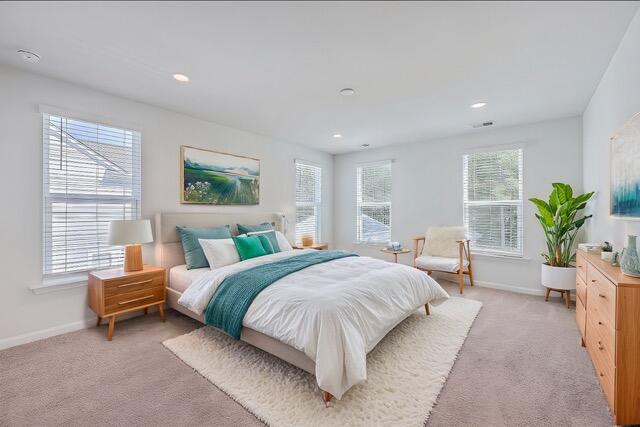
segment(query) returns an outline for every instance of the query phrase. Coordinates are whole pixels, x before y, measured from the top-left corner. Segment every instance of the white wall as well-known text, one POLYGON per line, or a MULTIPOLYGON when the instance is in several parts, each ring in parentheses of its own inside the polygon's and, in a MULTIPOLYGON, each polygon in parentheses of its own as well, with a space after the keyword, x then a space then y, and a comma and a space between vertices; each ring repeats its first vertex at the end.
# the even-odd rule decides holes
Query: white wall
MULTIPOLYGON (((581 118, 570 118, 528 125, 494 130, 480 130, 474 134, 370 150, 336 156, 334 164, 334 238, 337 246, 373 256, 389 259, 388 255, 380 253, 378 248, 355 244, 355 172, 357 163, 387 159, 393 159, 392 208, 392 239, 400 241, 405 247, 411 247, 413 237, 424 233, 428 226, 449 225, 461 225, 463 220, 462 201, 463 195, 462 172, 462 155, 467 150, 504 145, 522 144, 524 151, 524 260, 519 260, 482 256, 474 258, 475 278, 484 285, 536 294, 542 291, 539 280, 540 254, 545 247, 542 231, 534 215, 534 208, 526 199, 533 197, 547 198, 553 182, 565 182, 573 186, 576 191, 582 190, 581 118)), ((400 255, 401 262, 412 263, 412 255, 400 255)))
MULTIPOLYGON (((323 186, 324 206, 322 230, 324 240, 332 241, 332 155, 277 141, 266 137, 222 126, 165 110, 5 67, 0 67, 0 193, 2 197, 0 228, 0 268, 1 272, 0 348, 82 327, 96 317, 87 307, 85 287, 36 295, 28 289, 41 281, 42 124, 38 104, 54 106, 89 119, 98 119, 107 123, 132 125, 142 131, 143 181, 143 217, 152 217, 154 213, 164 211, 219 211, 236 212, 248 210, 262 212, 286 212, 290 220, 289 230, 293 231, 295 204, 294 194, 295 178, 294 157, 316 162, 323 167, 323 186), (180 205, 179 200, 179 144, 187 144, 261 158, 261 205, 248 207, 211 207, 180 205)), ((145 248, 145 260, 153 261, 152 248, 145 248)))
POLYGON ((618 251, 626 244, 626 234, 640 234, 640 222, 612 219, 609 215, 609 198, 610 146, 609 135, 619 128, 635 113, 640 111, 640 11, 638 11, 627 30, 588 106, 583 115, 583 180, 585 189, 597 191, 597 196, 589 211, 594 216, 587 227, 587 239, 594 242, 611 241, 618 251))

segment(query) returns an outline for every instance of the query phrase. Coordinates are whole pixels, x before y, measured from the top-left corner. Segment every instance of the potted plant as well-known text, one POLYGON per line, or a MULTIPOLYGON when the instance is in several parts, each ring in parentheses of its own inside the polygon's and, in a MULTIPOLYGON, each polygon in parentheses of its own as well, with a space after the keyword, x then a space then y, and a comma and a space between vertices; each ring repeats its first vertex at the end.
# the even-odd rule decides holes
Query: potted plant
POLYGON ((572 264, 575 260, 574 241, 579 230, 591 215, 575 218, 585 206, 594 193, 588 192, 573 198, 573 190, 571 186, 563 183, 553 183, 553 190, 550 195, 548 202, 535 198, 528 199, 537 206, 538 211, 536 215, 543 229, 547 246, 547 253, 542 254, 545 260, 541 268, 541 284, 549 289, 558 290, 570 290, 575 288, 576 270, 572 264))

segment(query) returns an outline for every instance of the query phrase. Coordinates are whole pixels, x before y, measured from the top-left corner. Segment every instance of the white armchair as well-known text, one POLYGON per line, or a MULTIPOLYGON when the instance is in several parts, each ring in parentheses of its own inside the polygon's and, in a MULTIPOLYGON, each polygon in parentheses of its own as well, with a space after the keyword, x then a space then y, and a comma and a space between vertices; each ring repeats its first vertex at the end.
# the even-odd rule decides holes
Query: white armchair
POLYGON ((414 238, 414 267, 424 271, 430 274, 434 271, 447 273, 457 275, 460 294, 464 292, 464 275, 468 275, 471 287, 474 283, 472 268, 470 246, 470 241, 466 238, 465 227, 431 227, 427 230, 426 235, 414 238))

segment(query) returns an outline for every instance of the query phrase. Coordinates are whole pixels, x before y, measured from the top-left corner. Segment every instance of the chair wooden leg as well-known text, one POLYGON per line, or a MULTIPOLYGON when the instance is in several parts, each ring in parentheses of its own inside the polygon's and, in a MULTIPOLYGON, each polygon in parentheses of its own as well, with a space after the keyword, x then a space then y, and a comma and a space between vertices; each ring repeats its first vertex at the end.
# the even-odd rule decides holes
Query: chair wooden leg
POLYGON ((323 402, 324 400, 325 404, 329 404, 333 398, 333 396, 331 393, 324 391, 323 392, 323 402))
POLYGON ((469 266, 468 273, 470 281, 470 285, 473 286, 474 286, 474 280, 473 273, 471 269, 471 266, 469 266))
POLYGON ((463 270, 459 270, 458 275, 459 293, 462 294, 463 294, 464 290, 464 275, 462 271, 463 270))
POLYGON ((551 289, 550 288, 546 288, 545 293, 545 302, 548 302, 551 289))
POLYGON ((430 314, 429 304, 427 304, 429 303, 425 304, 425 311, 427 316, 431 315, 430 314))

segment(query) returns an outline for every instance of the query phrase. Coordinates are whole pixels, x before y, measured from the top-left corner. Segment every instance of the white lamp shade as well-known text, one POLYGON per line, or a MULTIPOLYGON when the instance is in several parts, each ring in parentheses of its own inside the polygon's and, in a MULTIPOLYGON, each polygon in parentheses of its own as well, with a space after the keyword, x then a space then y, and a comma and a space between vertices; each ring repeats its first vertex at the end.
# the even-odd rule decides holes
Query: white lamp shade
POLYGON ((116 220, 109 223, 108 244, 113 245, 122 245, 148 243, 153 242, 153 238, 151 228, 150 220, 116 220))

